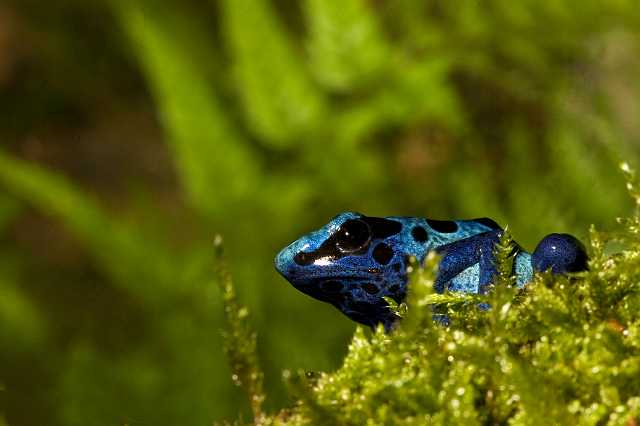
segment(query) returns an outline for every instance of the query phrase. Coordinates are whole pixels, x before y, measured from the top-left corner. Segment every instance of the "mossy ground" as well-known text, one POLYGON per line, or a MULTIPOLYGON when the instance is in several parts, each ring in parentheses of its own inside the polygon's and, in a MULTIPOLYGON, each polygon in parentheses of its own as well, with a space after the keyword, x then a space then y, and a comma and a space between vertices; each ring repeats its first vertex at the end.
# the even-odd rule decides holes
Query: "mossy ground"
MULTIPOLYGON (((261 384, 262 376, 254 353, 255 338, 246 328, 246 313, 234 303, 228 277, 225 281, 228 307, 231 330, 228 341, 230 348, 236 377, 242 377, 252 403, 256 424, 296 425, 321 424, 351 425, 498 424, 527 425, 550 424, 611 425, 636 425, 640 417, 640 219, 637 214, 621 221, 620 232, 603 233, 591 228, 589 246, 590 256, 589 271, 568 276, 540 274, 523 290, 515 289, 510 272, 510 238, 507 232, 497 250, 499 273, 493 289, 487 296, 446 294, 434 294, 432 288, 437 259, 429 256, 423 266, 415 264, 411 267, 410 292, 405 305, 392 307, 403 317, 395 330, 386 334, 382 327, 371 332, 358 326, 342 365, 337 371, 325 373, 285 372, 284 377, 290 386, 294 407, 273 415, 264 414, 260 407, 263 398, 261 384), (451 321, 445 328, 432 320, 433 305, 439 310, 446 309, 451 321), (491 309, 485 311, 477 308, 480 302, 490 303, 491 309), (607 250, 610 243, 616 243, 617 250, 607 250)), ((636 200, 640 201, 632 172, 624 165, 629 181, 628 188, 636 200)))

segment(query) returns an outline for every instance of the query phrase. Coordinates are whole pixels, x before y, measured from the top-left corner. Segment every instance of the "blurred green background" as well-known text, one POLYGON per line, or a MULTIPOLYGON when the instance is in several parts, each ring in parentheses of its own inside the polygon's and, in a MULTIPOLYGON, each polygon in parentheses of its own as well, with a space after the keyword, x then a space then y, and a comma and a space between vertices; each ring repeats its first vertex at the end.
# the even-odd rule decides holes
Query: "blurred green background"
POLYGON ((331 370, 338 366, 355 325, 333 308, 299 293, 275 273, 271 260, 281 247, 345 209, 373 215, 412 215, 440 218, 490 217, 510 226, 514 237, 530 250, 546 232, 572 232, 584 238, 589 223, 605 229, 631 208, 616 164, 623 159, 638 165, 640 126, 640 9, 634 1, 382 0, 55 1, 5 0, 0 8, 0 424, 25 425, 209 425, 214 421, 248 416, 248 404, 232 382, 223 352, 221 299, 213 280, 212 243, 215 234, 222 234, 240 300, 251 308, 266 378, 270 411, 291 404, 280 378, 282 369, 331 370))

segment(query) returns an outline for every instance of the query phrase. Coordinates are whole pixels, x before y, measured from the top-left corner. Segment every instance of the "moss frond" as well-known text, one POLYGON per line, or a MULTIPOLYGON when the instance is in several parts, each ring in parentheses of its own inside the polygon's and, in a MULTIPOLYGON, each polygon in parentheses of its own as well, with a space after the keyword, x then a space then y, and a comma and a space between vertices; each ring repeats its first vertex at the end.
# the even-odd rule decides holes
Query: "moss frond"
POLYGON ((224 261, 222 239, 219 235, 215 237, 214 244, 214 251, 216 263, 216 278, 223 296, 226 327, 224 334, 225 342, 225 351, 232 369, 232 378, 235 384, 244 390, 249 400, 255 424, 262 424, 264 417, 262 406, 265 399, 263 384, 264 375, 259 364, 257 354, 257 335, 251 328, 248 321, 249 313, 248 309, 238 303, 230 274, 224 261))

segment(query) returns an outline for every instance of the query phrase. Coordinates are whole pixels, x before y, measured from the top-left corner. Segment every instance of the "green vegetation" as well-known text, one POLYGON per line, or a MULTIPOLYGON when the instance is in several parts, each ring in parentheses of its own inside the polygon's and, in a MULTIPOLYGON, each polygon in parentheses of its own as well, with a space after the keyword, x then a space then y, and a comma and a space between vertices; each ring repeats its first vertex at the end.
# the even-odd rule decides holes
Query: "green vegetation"
MULTIPOLYGON (((607 418, 621 406, 620 419, 632 414, 634 386, 624 384, 634 362, 624 363, 635 337, 633 314, 616 301, 635 279, 634 222, 627 224, 622 255, 604 256, 595 233, 593 272, 564 283, 544 276, 497 320, 501 308, 482 317, 465 301, 422 294, 429 272, 419 272, 404 324, 393 337, 359 332, 346 353, 355 325, 334 309, 297 292, 273 271, 272 258, 281 247, 344 209, 380 216, 398 214, 440 218, 489 216, 509 226, 515 240, 530 249, 547 232, 572 232, 585 239, 589 224, 608 230, 632 208, 616 165, 622 160, 640 164, 639 11, 633 0, 525 1, 317 0, 220 0, 207 3, 147 0, 42 1, 6 0, 0 7, 0 294, 0 425, 200 425, 230 419, 262 418, 291 405, 286 422, 323 418, 354 421, 369 416, 389 420, 412 416, 418 403, 434 415, 478 415, 479 421, 554 412, 607 418), (216 235, 224 236, 228 273, 234 277, 237 304, 250 308, 258 337, 248 328, 231 329, 251 345, 227 346, 237 378, 257 400, 246 401, 224 356, 225 310, 212 274, 220 265, 213 244, 216 235), (417 308, 426 299, 433 302, 458 304, 454 331, 446 334, 429 324, 428 312, 417 308), (281 380, 282 371, 332 371, 344 364, 334 375, 320 375, 311 391, 294 373, 289 385, 302 406, 290 401, 291 390, 281 380), (554 398, 532 403, 523 384, 528 380, 553 380, 554 398), (385 360, 377 355, 392 343, 407 350, 429 348, 427 356, 400 360, 398 351, 385 360), (477 360, 491 349, 508 367, 490 367, 477 360), (403 380, 421 387, 420 401, 401 393, 403 380), (465 365, 432 356, 437 350, 477 369, 470 380, 465 365), (571 363, 573 370, 549 371, 550 359, 571 363), (376 361, 360 372, 348 368, 366 356, 376 361), (265 375, 249 374, 259 356, 265 375), (353 391, 372 399, 351 404, 353 391), (498 384, 486 405, 475 403, 498 384), (332 398, 342 389, 351 391, 335 405, 332 398), (347 382, 357 380, 371 388, 353 389, 347 382), (495 335, 505 340, 486 346, 495 335), (621 338, 615 324, 630 334, 621 338), (532 337, 527 347, 518 336, 532 337), (375 384, 366 375, 381 377, 375 384)), ((496 307, 512 296, 506 285, 493 296, 496 307)), ((245 314, 226 311, 232 327, 245 314)))
MULTIPOLYGON (((570 276, 537 275, 532 283, 523 290, 516 289, 512 269, 512 239, 506 232, 496 248, 499 270, 492 292, 485 296, 433 294, 433 282, 437 259, 435 255, 428 257, 423 267, 414 263, 406 311, 398 327, 387 335, 381 326, 371 334, 357 328, 342 366, 334 373, 284 373, 298 402, 292 408, 270 418, 258 412, 255 424, 300 425, 408 425, 501 424, 524 425, 556 424, 605 425, 633 425, 640 419, 640 314, 640 269, 637 264, 640 251, 640 215, 621 221, 626 225, 621 232, 608 235, 592 230, 590 271, 570 276), (435 304, 451 317, 451 325, 446 328, 433 322, 431 312, 435 304), (621 243, 624 248, 614 254, 605 255, 605 245, 613 240, 621 243), (488 312, 476 308, 483 301, 492 307, 488 312)), ((237 337, 229 340, 249 351, 253 376, 261 378, 250 344, 244 346, 237 337)), ((628 185, 636 200, 640 204, 640 190, 634 181, 628 185)), ((250 391, 249 396, 262 401, 264 395, 250 391)), ((236 306, 226 305, 233 312, 245 312, 236 306)), ((240 326, 234 321, 234 330, 242 330, 240 326)))

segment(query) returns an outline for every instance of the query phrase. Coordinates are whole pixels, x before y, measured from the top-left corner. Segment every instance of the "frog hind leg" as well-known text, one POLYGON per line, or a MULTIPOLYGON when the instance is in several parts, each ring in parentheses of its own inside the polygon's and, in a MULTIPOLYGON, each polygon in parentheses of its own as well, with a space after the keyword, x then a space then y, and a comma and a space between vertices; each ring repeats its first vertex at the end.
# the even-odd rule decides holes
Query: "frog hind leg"
POLYGON ((476 293, 480 292, 491 283, 496 273, 493 251, 500 238, 503 230, 493 230, 476 235, 439 247, 435 250, 443 256, 439 265, 438 275, 434 284, 435 291, 441 293, 448 289, 470 293, 476 293))

